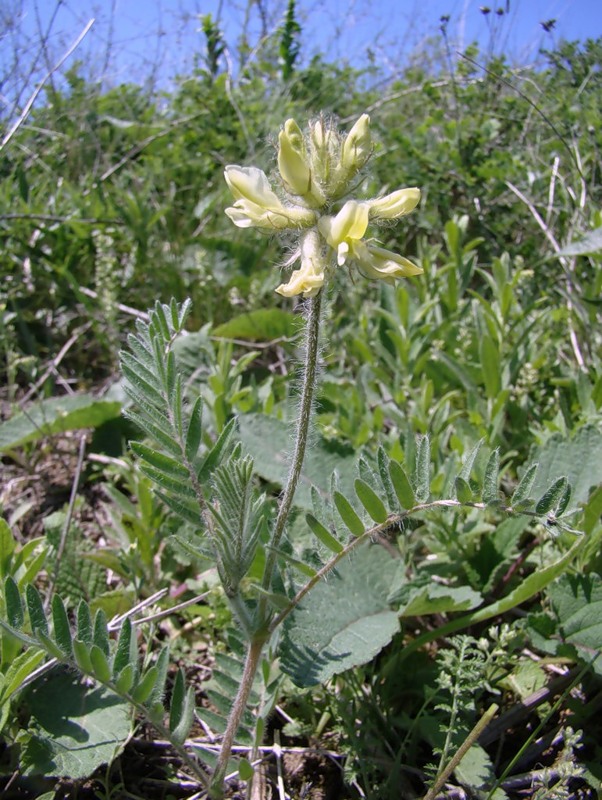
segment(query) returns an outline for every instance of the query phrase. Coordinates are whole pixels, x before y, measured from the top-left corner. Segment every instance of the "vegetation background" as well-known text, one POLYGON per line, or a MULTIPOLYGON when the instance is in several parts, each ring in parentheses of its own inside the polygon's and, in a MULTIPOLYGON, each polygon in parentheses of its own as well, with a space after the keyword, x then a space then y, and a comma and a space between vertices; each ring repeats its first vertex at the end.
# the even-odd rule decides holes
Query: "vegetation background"
MULTIPOLYGON (((235 416, 264 491, 276 498, 283 477, 276 469, 293 417, 300 308, 274 295, 287 245, 275 237, 234 229, 222 211, 229 202, 222 172, 227 163, 272 168, 277 133, 284 120, 332 116, 345 126, 368 111, 376 143, 366 194, 419 185, 424 198, 406 225, 380 230, 381 242, 421 263, 425 275, 394 288, 338 276, 327 303, 315 436, 318 457, 305 477, 327 493, 332 468, 352 493, 355 470, 369 483, 383 451, 413 475, 421 452, 415 437, 429 434, 431 459, 427 487, 434 497, 479 501, 489 453, 499 450, 502 494, 510 496, 531 462, 541 464, 531 489, 535 498, 564 476, 573 488, 561 511, 551 503, 532 517, 507 516, 497 507, 420 515, 390 537, 423 594, 396 598, 403 626, 375 660, 307 689, 279 675, 280 703, 267 719, 266 754, 282 743, 274 769, 290 797, 421 797, 492 701, 502 714, 442 792, 445 797, 601 797, 600 653, 602 464, 600 341, 602 39, 554 41, 554 20, 541 20, 550 42, 530 63, 515 63, 503 50, 510 3, 480 9, 491 36, 456 53, 447 16, 392 75, 373 60, 335 59, 306 42, 302 16, 292 0, 285 9, 250 3, 236 40, 228 42, 215 16, 199 16, 198 49, 188 70, 167 84, 155 69, 136 82, 102 80, 113 54, 110 36, 94 60, 80 60, 87 20, 70 43, 51 39, 52 28, 30 32, 4 7, 2 141, 0 145, 0 295, 2 506, 0 613, 13 624, 11 590, 35 581, 46 609, 54 592, 62 594, 70 616, 80 600, 111 620, 146 602, 160 615, 141 627, 141 651, 150 664, 166 641, 206 712, 193 735, 212 744, 206 721, 218 715, 239 651, 212 565, 186 549, 187 533, 138 467, 125 443, 137 433, 124 419, 118 355, 127 335, 157 301, 192 299, 192 311, 177 350, 190 394, 203 394, 207 441, 215 441, 235 416), (482 624, 457 624, 476 596, 493 604, 560 562, 550 581, 482 624), (577 530, 583 535, 575 557, 565 561, 577 530)), ((56 670, 34 681, 43 656, 3 630, 0 666, 0 788, 9 797, 183 797, 198 791, 194 778, 150 728, 140 727, 126 746, 133 721, 120 704, 86 707, 80 726, 102 732, 84 758, 64 728, 55 729, 42 711, 67 693, 79 707, 73 673, 56 670), (109 728, 114 736, 106 750, 99 745, 109 728)), ((304 513, 315 509, 306 486, 290 534, 290 561, 319 564, 304 513)), ((179 694, 177 672, 168 673, 169 693, 179 694)), ((365 524, 371 515, 359 498, 357 512, 365 524)))

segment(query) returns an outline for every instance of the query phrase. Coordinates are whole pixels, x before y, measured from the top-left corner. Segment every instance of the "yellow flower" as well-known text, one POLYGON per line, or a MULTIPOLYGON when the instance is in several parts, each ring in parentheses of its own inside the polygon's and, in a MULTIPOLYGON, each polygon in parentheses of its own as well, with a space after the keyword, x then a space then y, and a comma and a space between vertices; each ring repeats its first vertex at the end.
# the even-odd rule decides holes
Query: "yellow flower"
POLYGON ((226 213, 235 225, 242 228, 255 227, 280 230, 293 227, 308 227, 315 224, 316 216, 311 210, 294 206, 285 206, 273 191, 264 172, 256 167, 241 167, 232 165, 225 168, 225 179, 236 201, 232 207, 226 209, 226 213))
POLYGON ((393 283, 396 278, 420 274, 423 270, 407 259, 377 245, 364 241, 363 237, 367 229, 370 212, 370 203, 359 203, 355 201, 348 201, 335 217, 322 217, 318 222, 318 228, 328 244, 337 254, 337 263, 341 266, 348 261, 354 262, 364 276, 383 280, 388 283, 393 283))
POLYGON ((322 288, 325 279, 324 258, 321 249, 319 236, 316 231, 309 231, 302 239, 300 252, 301 262, 301 268, 292 272, 288 283, 280 285, 275 291, 288 298, 302 293, 306 297, 312 297, 322 288))

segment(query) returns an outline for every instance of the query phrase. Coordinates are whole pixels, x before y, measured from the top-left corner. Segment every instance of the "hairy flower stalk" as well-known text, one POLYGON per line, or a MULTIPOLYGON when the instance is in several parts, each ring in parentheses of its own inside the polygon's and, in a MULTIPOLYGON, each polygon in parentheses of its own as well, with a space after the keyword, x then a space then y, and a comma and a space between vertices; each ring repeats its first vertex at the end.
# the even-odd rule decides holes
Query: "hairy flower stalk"
POLYGON ((296 238, 296 248, 288 264, 300 263, 286 282, 275 288, 284 297, 302 296, 308 300, 304 367, 300 406, 292 460, 268 546, 262 582, 265 595, 258 601, 255 632, 250 639, 242 680, 229 718, 212 784, 212 797, 221 797, 228 759, 261 659, 263 648, 270 634, 270 623, 274 615, 267 600, 276 572, 278 547, 284 534, 303 465, 309 433, 318 366, 322 289, 333 279, 339 267, 354 268, 365 277, 392 283, 398 278, 419 274, 423 271, 407 259, 382 247, 371 238, 365 238, 370 221, 396 220, 412 211, 421 199, 418 188, 401 189, 371 200, 348 200, 342 203, 373 151, 368 115, 363 114, 345 137, 323 119, 310 123, 305 134, 293 119, 288 119, 279 135, 277 162, 281 180, 281 192, 276 194, 264 172, 254 167, 227 166, 224 175, 235 201, 225 212, 236 226, 242 228, 255 227, 270 231, 287 231, 296 238))

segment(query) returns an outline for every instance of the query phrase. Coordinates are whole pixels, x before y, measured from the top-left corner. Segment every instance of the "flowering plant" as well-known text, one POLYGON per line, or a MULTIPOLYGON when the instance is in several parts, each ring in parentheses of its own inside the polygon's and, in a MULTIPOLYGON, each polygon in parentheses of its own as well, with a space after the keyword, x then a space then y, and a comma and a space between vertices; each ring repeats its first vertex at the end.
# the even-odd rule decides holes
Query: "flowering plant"
POLYGON ((288 119, 280 133, 277 158, 284 199, 278 198, 264 172, 256 167, 242 167, 233 165, 226 167, 225 178, 236 202, 225 211, 237 227, 256 227, 274 231, 291 230, 298 232, 298 243, 287 265, 300 261, 300 267, 293 271, 288 282, 277 287, 276 291, 284 296, 314 297, 333 274, 336 266, 355 266, 363 276, 392 283, 398 278, 420 274, 423 270, 407 259, 382 247, 372 239, 365 238, 370 220, 396 220, 411 212, 420 201, 420 190, 416 188, 403 188, 381 197, 368 200, 349 199, 339 208, 340 202, 351 190, 354 179, 370 158, 373 150, 368 115, 363 113, 345 137, 321 119, 309 124, 305 136, 294 120, 288 119))

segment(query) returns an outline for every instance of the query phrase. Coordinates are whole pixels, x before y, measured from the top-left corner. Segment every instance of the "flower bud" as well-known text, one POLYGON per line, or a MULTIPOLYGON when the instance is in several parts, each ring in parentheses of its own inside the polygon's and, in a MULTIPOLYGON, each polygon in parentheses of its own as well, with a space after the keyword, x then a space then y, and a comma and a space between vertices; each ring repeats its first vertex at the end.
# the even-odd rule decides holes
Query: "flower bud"
POLYGON ((357 121, 347 135, 343 143, 341 153, 341 165, 344 171, 348 173, 355 173, 364 166, 372 152, 372 141, 369 126, 370 122, 370 118, 367 114, 363 114, 357 121))
POLYGON ((296 195, 303 197, 311 190, 311 172, 305 156, 305 149, 301 131, 293 119, 288 119, 279 135, 278 167, 287 190, 296 195))
POLYGON ((383 197, 368 201, 370 218, 373 219, 397 219, 411 212, 419 202, 421 195, 419 188, 403 188, 383 197))

